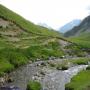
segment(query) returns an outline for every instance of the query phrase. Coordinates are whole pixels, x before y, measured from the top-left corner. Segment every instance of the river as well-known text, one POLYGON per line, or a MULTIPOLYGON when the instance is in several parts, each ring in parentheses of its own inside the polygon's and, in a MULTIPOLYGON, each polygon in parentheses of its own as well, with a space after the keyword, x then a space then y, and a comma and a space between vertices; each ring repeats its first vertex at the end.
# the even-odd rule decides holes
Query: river
POLYGON ((48 66, 42 67, 40 64, 43 62, 41 61, 39 62, 37 62, 23 66, 19 68, 11 73, 10 74, 9 76, 13 78, 14 81, 10 83, 7 83, 6 86, 13 86, 13 85, 18 87, 22 90, 26 90, 27 83, 31 80, 37 80, 41 83, 43 88, 42 90, 65 90, 65 84, 69 83, 72 77, 82 70, 85 69, 86 69, 87 65, 80 65, 72 67, 71 66, 68 70, 60 71, 62 70, 51 69, 47 67, 48 66), (42 75, 41 72, 44 71, 44 72, 42 75))

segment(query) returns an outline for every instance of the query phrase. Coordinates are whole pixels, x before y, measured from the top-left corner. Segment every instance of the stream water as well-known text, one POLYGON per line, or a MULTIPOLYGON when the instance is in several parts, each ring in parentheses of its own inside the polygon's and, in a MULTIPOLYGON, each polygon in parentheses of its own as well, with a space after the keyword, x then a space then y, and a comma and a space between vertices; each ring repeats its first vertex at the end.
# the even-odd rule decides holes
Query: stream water
MULTIPOLYGON (((48 68, 46 71, 50 72, 44 75, 46 76, 43 76, 43 78, 40 78, 40 75, 38 78, 41 83, 43 88, 42 90, 65 90, 65 84, 69 83, 72 77, 82 70, 85 69, 86 69, 87 65, 78 65, 80 66, 75 66, 70 68, 67 70, 63 71, 57 70, 53 70, 49 71, 48 68)), ((38 66, 37 63, 32 63, 34 64, 29 64, 25 66, 21 67, 15 71, 10 74, 10 78, 11 77, 15 80, 11 83, 8 83, 5 85, 9 86, 13 86, 13 85, 18 87, 22 90, 26 90, 27 83, 34 78, 36 78, 33 76, 37 75, 38 77, 38 71, 39 73, 41 69, 42 68, 38 66)), ((41 63, 40 61, 39 63, 41 63)))
POLYGON ((61 71, 53 71, 55 72, 48 74, 50 75, 46 75, 43 81, 43 90, 65 90, 65 84, 66 84, 70 82, 72 77, 76 75, 78 75, 76 74, 82 70, 85 70, 88 65, 80 65, 72 67, 67 70, 61 71))

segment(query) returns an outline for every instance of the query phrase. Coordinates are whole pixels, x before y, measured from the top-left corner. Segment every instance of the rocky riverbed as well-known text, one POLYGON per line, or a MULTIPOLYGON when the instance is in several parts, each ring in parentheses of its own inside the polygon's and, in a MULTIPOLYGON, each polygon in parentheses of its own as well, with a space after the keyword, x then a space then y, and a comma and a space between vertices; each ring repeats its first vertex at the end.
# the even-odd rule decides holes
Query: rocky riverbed
MULTIPOLYGON (((54 68, 49 67, 47 61, 43 62, 45 61, 39 61, 37 62, 23 66, 21 67, 9 74, 9 78, 10 76, 13 80, 14 81, 10 83, 6 83, 5 86, 16 86, 20 88, 22 90, 26 90, 27 83, 31 80, 35 80, 39 81, 42 85, 43 89, 41 90, 65 90, 65 84, 69 83, 72 77, 82 70, 85 69, 86 69, 87 65, 80 65, 71 67, 67 70, 61 71, 62 70, 58 70, 54 68)), ((58 62, 60 61, 58 60, 57 60, 58 62)), ((61 59, 60 62, 62 61, 61 59)))
POLYGON ((65 84, 66 84, 70 82, 72 77, 75 75, 78 75, 76 74, 82 70, 85 70, 88 65, 79 65, 77 66, 72 67, 67 70, 61 71, 54 71, 49 74, 48 74, 44 77, 43 84, 43 90, 65 90, 65 84))

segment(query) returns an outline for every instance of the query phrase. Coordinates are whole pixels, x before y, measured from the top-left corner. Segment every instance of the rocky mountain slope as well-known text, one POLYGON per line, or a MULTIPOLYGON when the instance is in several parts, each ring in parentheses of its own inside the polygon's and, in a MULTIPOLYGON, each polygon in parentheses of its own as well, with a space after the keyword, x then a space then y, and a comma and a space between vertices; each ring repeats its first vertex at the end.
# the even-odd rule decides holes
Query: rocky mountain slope
POLYGON ((71 36, 78 36, 84 33, 87 34, 85 33, 90 33, 90 16, 87 17, 82 21, 80 25, 75 27, 69 31, 64 34, 64 36, 68 37, 71 36))
POLYGON ((77 19, 74 20, 66 24, 59 29, 60 32, 64 33, 70 30, 74 27, 79 25, 81 22, 81 20, 77 19))
POLYGON ((83 20, 79 26, 75 27, 71 30, 65 33, 64 36, 67 37, 71 37, 69 39, 74 42, 77 43, 77 44, 83 46, 81 47, 85 49, 83 50, 86 50, 90 52, 89 48, 90 50, 90 16, 87 17, 83 20))

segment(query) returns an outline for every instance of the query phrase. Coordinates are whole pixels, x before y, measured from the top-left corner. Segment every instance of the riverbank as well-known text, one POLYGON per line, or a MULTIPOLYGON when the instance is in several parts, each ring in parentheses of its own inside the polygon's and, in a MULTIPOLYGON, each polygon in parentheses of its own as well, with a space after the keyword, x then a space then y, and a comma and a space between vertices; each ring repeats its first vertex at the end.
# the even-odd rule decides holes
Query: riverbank
POLYGON ((71 82, 66 85, 66 89, 64 90, 90 90, 90 70, 85 70, 80 72, 79 71, 78 75, 74 76, 71 81, 71 82))
MULTIPOLYGON (((26 90, 26 87, 27 85, 30 80, 34 80, 39 81, 42 85, 43 86, 43 90, 65 90, 65 84, 68 83, 73 76, 74 75, 76 75, 78 72, 86 67, 86 65, 83 66, 85 66, 84 68, 81 64, 80 67, 78 66, 71 65, 68 70, 68 73, 67 70, 61 71, 63 70, 59 70, 55 67, 52 67, 51 63, 55 63, 56 61, 56 64, 63 64, 61 63, 68 61, 65 59, 55 59, 57 60, 42 61, 35 62, 31 64, 25 65, 10 73, 9 76, 9 77, 13 79, 13 82, 3 84, 6 86, 13 86, 13 85, 18 87, 22 90, 26 90), (71 78, 70 76, 71 73, 71 78), (73 72, 74 70, 75 72, 73 72), (73 73, 77 73, 75 74, 73 73)), ((73 61, 77 61, 74 59, 76 58, 72 59, 73 61)))

